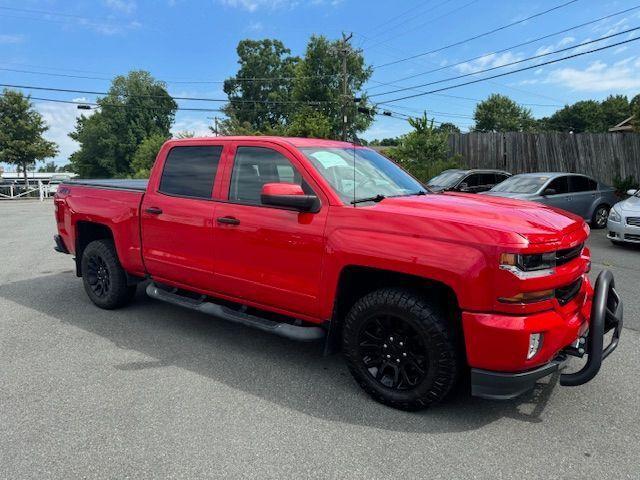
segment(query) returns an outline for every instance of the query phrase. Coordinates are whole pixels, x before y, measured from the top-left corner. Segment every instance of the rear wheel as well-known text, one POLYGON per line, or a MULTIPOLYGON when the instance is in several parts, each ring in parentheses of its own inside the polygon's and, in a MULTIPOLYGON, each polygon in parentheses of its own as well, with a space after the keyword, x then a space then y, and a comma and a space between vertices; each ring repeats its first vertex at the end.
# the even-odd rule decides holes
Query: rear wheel
POLYGON ((123 306, 129 302, 135 294, 136 286, 128 285, 126 274, 118 259, 113 242, 110 240, 104 239, 91 242, 84 249, 81 261, 81 269, 85 291, 94 304, 103 309, 114 309, 123 306))
POLYGON ((461 359, 451 326, 441 311, 420 295, 407 290, 390 288, 375 291, 357 301, 347 316, 343 330, 343 350, 351 373, 363 389, 376 400, 386 405, 405 410, 416 410, 425 408, 442 400, 457 382, 461 359))
POLYGON ((608 216, 610 208, 607 204, 602 204, 597 207, 593 213, 591 223, 592 228, 597 229, 602 229, 606 227, 607 223, 608 216))

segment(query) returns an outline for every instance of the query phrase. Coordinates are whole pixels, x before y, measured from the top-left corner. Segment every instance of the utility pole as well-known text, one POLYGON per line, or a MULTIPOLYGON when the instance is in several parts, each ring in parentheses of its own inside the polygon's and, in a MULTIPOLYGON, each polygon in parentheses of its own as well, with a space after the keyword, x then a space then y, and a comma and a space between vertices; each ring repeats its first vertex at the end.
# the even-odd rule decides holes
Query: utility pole
POLYGON ((206 117, 210 120, 213 120, 214 122, 214 126, 212 130, 214 134, 215 137, 218 137, 219 135, 218 122, 219 118, 216 116, 212 117, 206 117))
POLYGON ((343 31, 342 36, 342 47, 340 51, 342 58, 342 98, 342 115, 343 119, 342 134, 342 140, 346 142, 348 134, 348 109, 351 102, 348 93, 348 82, 347 61, 350 50, 349 42, 352 37, 352 33, 346 35, 343 31))

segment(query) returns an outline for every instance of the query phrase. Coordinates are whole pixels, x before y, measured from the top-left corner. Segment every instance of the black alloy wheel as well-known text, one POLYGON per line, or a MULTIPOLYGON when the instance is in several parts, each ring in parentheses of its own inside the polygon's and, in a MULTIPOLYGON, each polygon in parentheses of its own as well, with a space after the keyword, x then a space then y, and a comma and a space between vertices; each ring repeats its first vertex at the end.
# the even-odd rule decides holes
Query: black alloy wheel
POLYGON ((373 315, 363 325, 360 331, 358 342, 360 360, 373 379, 385 387, 400 391, 415 388, 425 377, 429 367, 425 344, 409 323, 400 318, 389 315, 373 315))

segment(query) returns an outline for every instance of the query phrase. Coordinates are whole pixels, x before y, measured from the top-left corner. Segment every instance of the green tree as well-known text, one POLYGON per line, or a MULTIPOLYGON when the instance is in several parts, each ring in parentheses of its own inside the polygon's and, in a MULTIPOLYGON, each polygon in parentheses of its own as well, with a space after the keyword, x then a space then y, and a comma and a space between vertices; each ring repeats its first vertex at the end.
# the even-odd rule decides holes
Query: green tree
POLYGON ((291 105, 290 101, 293 83, 291 79, 295 72, 295 66, 299 59, 291 54, 281 41, 273 39, 253 40, 246 39, 239 42, 237 49, 239 69, 236 76, 226 79, 223 88, 230 102, 223 109, 229 118, 221 122, 221 130, 227 134, 244 134, 278 128, 286 124, 291 105))
POLYGON ((452 123, 448 122, 445 122, 440 124, 437 128, 438 131, 448 133, 448 134, 455 133, 459 133, 461 132, 458 126, 452 123))
MULTIPOLYGON (((347 79, 347 113, 350 139, 354 137, 356 133, 365 131, 371 124, 376 113, 372 110, 359 111, 355 102, 348 100, 354 98, 354 92, 360 91, 373 72, 372 66, 366 66, 363 54, 348 45, 344 46, 342 40, 330 41, 325 36, 314 36, 309 39, 303 59, 297 63, 293 92, 293 99, 298 102, 305 102, 324 114, 331 124, 331 138, 340 138, 343 126, 343 106, 345 99, 343 92, 342 73, 342 49, 346 52, 347 79)), ((362 96, 361 102, 366 105, 366 96, 362 96)))
POLYGON ((48 129, 41 116, 33 107, 29 99, 19 92, 5 89, 0 97, 0 162, 3 162, 16 165, 24 174, 25 187, 28 185, 27 171, 34 167, 36 162, 56 155, 58 151, 56 143, 44 139, 43 135, 48 129))
POLYGON ((55 172, 57 171, 57 167, 54 161, 51 161, 47 162, 43 165, 39 167, 37 171, 40 172, 44 173, 49 172, 55 172))
POLYGON ((99 111, 88 117, 83 115, 78 119, 75 132, 70 133, 70 137, 80 143, 80 149, 71 155, 72 168, 82 177, 125 177, 135 173, 132 167, 132 159, 142 141, 151 136, 159 135, 169 139, 171 126, 173 122, 177 105, 167 91, 164 83, 155 80, 147 71, 134 71, 125 76, 119 76, 114 79, 107 95, 97 101, 100 107, 99 111))
POLYGON ((290 136, 318 138, 331 138, 332 132, 332 126, 330 120, 321 112, 309 107, 300 110, 293 115, 286 130, 286 134, 290 136))
POLYGON ((492 94, 485 100, 477 104, 474 112, 475 130, 483 132, 531 131, 534 128, 535 122, 529 109, 519 105, 508 97, 500 94, 492 94))
POLYGON ((623 95, 610 95, 600 104, 602 121, 599 132, 607 132, 609 128, 613 127, 628 118, 631 114, 631 107, 627 96, 623 95))
POLYGON ((640 132, 640 94, 637 94, 630 102, 630 114, 634 116, 632 121, 634 126, 635 131, 640 132))
POLYGON ((456 168, 459 158, 450 156, 450 149, 448 143, 448 133, 441 131, 434 127, 434 121, 428 119, 425 112, 421 117, 409 119, 409 123, 415 130, 399 138, 399 146, 386 149, 385 153, 397 162, 419 180, 425 182, 434 176, 449 168, 456 168))
POLYGON ((150 173, 151 168, 161 147, 166 142, 167 137, 161 134, 154 134, 144 139, 138 146, 132 158, 131 167, 135 178, 148 178, 150 173))

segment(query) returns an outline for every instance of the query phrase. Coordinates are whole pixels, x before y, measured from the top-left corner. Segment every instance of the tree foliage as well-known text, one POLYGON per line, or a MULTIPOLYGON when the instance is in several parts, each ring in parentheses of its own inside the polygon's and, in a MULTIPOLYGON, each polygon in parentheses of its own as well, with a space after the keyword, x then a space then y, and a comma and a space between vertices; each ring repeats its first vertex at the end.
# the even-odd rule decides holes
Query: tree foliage
POLYGON ((399 146, 390 148, 384 151, 420 181, 425 182, 434 176, 449 168, 456 168, 459 158, 451 158, 448 142, 448 132, 438 130, 434 125, 434 121, 428 119, 425 112, 421 117, 409 119, 409 123, 415 130, 399 138, 399 146))
POLYGON ((153 134, 142 141, 138 146, 132 158, 131 167, 135 178, 148 178, 150 173, 151 168, 161 147, 166 142, 167 137, 161 134, 153 134))
POLYGON ((539 120, 538 131, 572 131, 576 133, 588 132, 595 133, 603 133, 632 115, 633 111, 634 99, 630 103, 626 95, 611 95, 601 102, 594 100, 579 101, 571 105, 567 105, 550 116, 539 120))
POLYGON ((55 143, 44 139, 43 135, 48 129, 41 116, 33 107, 29 99, 19 92, 5 89, 0 97, 0 161, 18 166, 24 174, 25 184, 27 184, 27 171, 35 166, 36 162, 56 155, 58 151, 55 143))
MULTIPOLYGON (((341 49, 345 48, 341 41, 331 41, 323 36, 311 36, 303 57, 292 56, 282 42, 272 39, 240 41, 237 49, 240 67, 235 77, 225 80, 224 91, 228 94, 229 104, 223 109, 229 118, 222 121, 220 130, 223 134, 248 135, 286 135, 319 136, 323 138, 338 138, 342 130, 343 114, 342 56, 341 49)), ((347 97, 352 99, 354 92, 359 91, 372 74, 372 69, 366 65, 361 53, 347 46, 347 97)), ((350 136, 367 129, 373 120, 373 112, 358 112, 355 103, 350 101, 348 105, 350 136)))
POLYGON ((476 131, 487 132, 529 131, 534 128, 535 122, 529 109, 519 105, 508 97, 500 94, 492 94, 485 100, 477 104, 474 112, 475 128, 476 131))
POLYGON ((162 82, 157 81, 146 71, 134 71, 125 76, 119 76, 114 79, 107 95, 97 101, 101 109, 90 116, 83 115, 77 120, 76 129, 69 137, 80 143, 80 149, 72 154, 70 159, 74 170, 82 177, 120 177, 129 176, 135 172, 132 167, 132 160, 139 146, 147 137, 156 136, 169 137, 177 106, 162 82))

